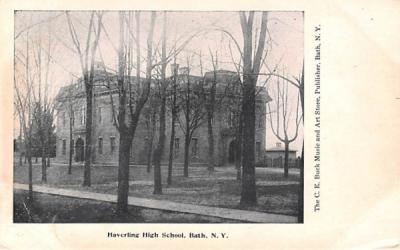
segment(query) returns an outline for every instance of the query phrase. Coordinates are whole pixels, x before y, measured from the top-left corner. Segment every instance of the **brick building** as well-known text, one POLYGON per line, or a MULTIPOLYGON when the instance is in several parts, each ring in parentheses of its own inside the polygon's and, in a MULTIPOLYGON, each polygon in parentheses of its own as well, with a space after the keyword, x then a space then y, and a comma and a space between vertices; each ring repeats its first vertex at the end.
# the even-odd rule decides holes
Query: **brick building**
MULTIPOLYGON (((215 161, 217 165, 226 165, 234 162, 235 156, 235 142, 236 128, 235 124, 236 111, 234 107, 240 107, 240 100, 235 91, 238 87, 238 76, 235 72, 219 70, 215 72, 207 72, 204 77, 190 76, 190 81, 197 82, 204 80, 207 84, 216 79, 217 84, 216 93, 217 106, 214 115, 213 124, 215 148, 215 161)), ((85 136, 85 93, 82 78, 75 83, 61 88, 57 96, 57 121, 56 126, 57 140, 56 161, 67 163, 69 158, 69 151, 73 150, 73 162, 82 162, 84 158, 85 136), (70 120, 73 116, 72 137, 74 146, 70 149, 70 120)), ((118 99, 115 86, 116 82, 116 75, 103 73, 99 67, 95 74, 95 83, 93 103, 93 121, 92 158, 94 165, 116 165, 118 161, 119 133, 113 124, 111 104, 110 91, 114 101, 118 99), (105 87, 106 78, 111 89, 105 87)), ((256 160, 263 159, 265 151, 265 137, 266 132, 265 115, 266 102, 270 99, 264 87, 257 88, 256 112, 256 134, 255 138, 256 160)), ((148 132, 145 123, 145 113, 149 109, 145 107, 142 112, 132 145, 131 158, 131 164, 147 164, 148 132)), ((202 164, 207 163, 208 156, 207 123, 205 121, 194 131, 189 150, 190 164, 202 164)), ((174 162, 179 164, 184 162, 184 134, 179 124, 175 124, 176 132, 174 142, 174 162)), ((168 160, 171 125, 171 113, 167 107, 166 122, 166 139, 164 152, 162 160, 165 164, 168 160)), ((177 76, 177 81, 181 86, 188 75, 183 67, 177 76)), ((133 76, 132 83, 136 80, 133 76)))

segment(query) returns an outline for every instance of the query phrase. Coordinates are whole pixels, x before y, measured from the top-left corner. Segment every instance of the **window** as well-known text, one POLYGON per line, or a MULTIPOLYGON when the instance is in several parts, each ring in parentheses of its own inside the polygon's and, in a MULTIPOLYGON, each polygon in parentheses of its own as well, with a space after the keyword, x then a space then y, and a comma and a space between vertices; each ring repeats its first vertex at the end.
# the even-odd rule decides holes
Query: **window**
POLYGON ((65 127, 66 120, 65 113, 64 111, 62 114, 62 126, 65 127))
POLYGON ((133 144, 133 141, 131 144, 130 155, 130 157, 133 158, 134 156, 134 148, 135 148, 133 144))
POLYGON ((150 145, 148 137, 146 136, 144 139, 144 147, 146 150, 147 153, 150 149, 151 151, 150 146, 150 145))
POLYGON ((263 119, 260 117, 258 121, 258 128, 262 128, 263 126, 263 119))
MULTIPOLYGON (((110 121, 113 125, 114 123, 114 119, 113 108, 111 107, 109 112, 108 112, 110 115, 110 121)), ((116 113, 115 116, 117 119, 116 113)))
POLYGON ((261 143, 260 142, 256 142, 256 150, 257 158, 261 156, 261 143))
POLYGON ((177 131, 179 127, 179 121, 175 121, 174 126, 175 131, 177 131))
POLYGON ((197 143, 198 145, 198 139, 196 138, 192 138, 192 144, 191 142, 192 150, 192 156, 197 156, 198 147, 197 143))
POLYGON ((66 141, 64 138, 62 141, 62 155, 66 155, 66 141))
POLYGON ((111 153, 114 153, 115 151, 115 137, 110 137, 110 149, 111 153))
POLYGON ((72 111, 71 109, 71 126, 74 126, 74 122, 75 118, 74 115, 75 117, 74 113, 73 109, 72 111))
POLYGON ((82 107, 81 110, 81 124, 84 125, 85 124, 86 116, 86 112, 84 107, 82 107))
POLYGON ((179 138, 175 138, 174 141, 174 153, 176 158, 179 154, 179 145, 180 147, 179 143, 180 145, 179 141, 179 138))
POLYGON ((102 138, 98 138, 98 153, 101 154, 103 153, 103 139, 102 138))
POLYGON ((233 112, 231 110, 228 114, 228 125, 229 127, 233 127, 235 124, 234 125, 235 121, 234 123, 235 116, 233 112))
POLYGON ((102 107, 99 107, 98 110, 98 122, 100 123, 102 120, 102 107))

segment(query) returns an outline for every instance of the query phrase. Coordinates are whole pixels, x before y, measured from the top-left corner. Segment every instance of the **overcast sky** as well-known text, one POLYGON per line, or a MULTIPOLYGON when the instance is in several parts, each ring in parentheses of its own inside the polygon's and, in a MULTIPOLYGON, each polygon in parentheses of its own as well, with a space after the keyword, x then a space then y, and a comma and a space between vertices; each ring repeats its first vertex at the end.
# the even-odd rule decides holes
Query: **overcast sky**
MULTIPOLYGON (((230 32, 242 47, 243 41, 238 12, 189 12, 167 12, 167 35, 168 39, 167 50, 172 48, 175 43, 180 43, 193 34, 198 33, 187 45, 178 58, 178 63, 183 66, 187 64, 187 57, 191 58, 190 65, 192 74, 200 74, 200 53, 202 56, 203 72, 211 70, 212 66, 209 51, 218 52, 218 69, 237 71, 232 61, 239 62, 239 54, 232 39, 220 31, 222 29, 230 32), (229 46, 231 47, 232 55, 230 51, 229 46)), ((15 20, 15 35, 31 24, 45 20, 51 19, 50 21, 29 29, 30 40, 36 43, 40 37, 45 44, 49 31, 53 42, 52 60, 49 77, 51 84, 51 96, 55 95, 61 86, 68 85, 81 74, 79 59, 73 49, 73 45, 68 27, 66 16, 63 12, 49 11, 25 11, 16 13, 15 20)), ((280 12, 274 11, 268 13, 268 36, 270 40, 266 62, 270 69, 279 64, 279 70, 284 70, 287 75, 299 76, 303 61, 303 17, 302 12, 280 12)), ((117 63, 117 54, 114 48, 118 47, 119 21, 117 12, 105 12, 103 19, 105 29, 100 39, 100 49, 107 67, 115 70, 117 63)), ((73 12, 71 14, 73 22, 82 45, 86 40, 89 12, 73 12)), ((149 12, 142 12, 141 27, 141 33, 142 55, 145 55, 147 34, 149 27, 149 12)), ((159 44, 162 26, 162 12, 157 12, 154 40, 155 47, 159 44)), ((16 51, 25 52, 26 32, 22 32, 15 41, 16 51)), ((270 130, 269 120, 267 122, 267 148, 274 146, 277 140, 270 130)), ((295 109, 297 98, 296 88, 289 88, 291 106, 295 109)), ((300 151, 303 137, 301 128, 300 136, 293 144, 293 148, 300 151)), ((271 91, 276 91, 276 79, 270 79, 267 88, 271 91)), ((255 26, 260 26, 260 13, 256 13, 255 26)), ((262 86, 264 77, 260 77, 258 84, 262 86)), ((267 72, 266 66, 262 68, 262 72, 267 72)), ((293 120, 296 115, 292 115, 293 120)))

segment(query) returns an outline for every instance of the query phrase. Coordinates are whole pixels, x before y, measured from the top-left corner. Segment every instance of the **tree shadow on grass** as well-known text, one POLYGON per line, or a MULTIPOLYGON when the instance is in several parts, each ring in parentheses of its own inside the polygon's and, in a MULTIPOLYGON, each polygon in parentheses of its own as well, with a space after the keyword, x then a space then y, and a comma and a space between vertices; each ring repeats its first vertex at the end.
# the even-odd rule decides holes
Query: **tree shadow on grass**
POLYGON ((14 193, 14 222, 17 223, 140 223, 144 222, 144 218, 141 215, 141 208, 130 207, 128 213, 123 215, 117 216, 115 213, 115 204, 103 202, 81 199, 77 199, 52 195, 42 194, 35 193, 34 202, 29 207, 27 204, 27 192, 19 192, 14 193))

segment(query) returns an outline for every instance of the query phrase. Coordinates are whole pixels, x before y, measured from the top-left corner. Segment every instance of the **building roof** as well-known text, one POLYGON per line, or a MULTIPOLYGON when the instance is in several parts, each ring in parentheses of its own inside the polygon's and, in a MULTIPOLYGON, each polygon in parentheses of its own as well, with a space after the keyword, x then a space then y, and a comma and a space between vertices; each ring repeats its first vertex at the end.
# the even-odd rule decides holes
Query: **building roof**
MULTIPOLYGON (((97 94, 106 93, 117 89, 117 75, 114 73, 105 72, 102 70, 95 70, 94 75, 94 86, 93 90, 95 95, 97 94)), ((223 91, 228 83, 238 83, 240 80, 237 73, 232 71, 224 70, 217 70, 215 71, 206 72, 204 76, 206 83, 212 80, 214 76, 214 72, 216 73, 217 87, 217 93, 223 91)), ((73 97, 71 98, 84 97, 85 95, 85 89, 82 76, 73 84, 67 86, 61 87, 56 97, 56 101, 62 102, 67 99, 73 97)), ((188 77, 193 82, 197 82, 201 81, 204 77, 191 75, 187 76, 186 74, 180 72, 176 75, 180 79, 177 84, 181 84, 185 81, 184 79, 188 77)), ((268 94, 265 87, 257 86, 258 94, 258 98, 263 99, 267 102, 272 100, 268 94)), ((129 80, 134 87, 137 80, 136 76, 131 76, 129 80)), ((145 78, 141 78, 141 82, 145 80, 145 78)), ((128 81, 124 82, 128 85, 128 81)))
MULTIPOLYGON (((276 145, 277 146, 266 149, 266 152, 284 152, 285 150, 285 148, 281 146, 281 143, 276 143, 276 145)), ((297 150, 294 150, 289 148, 289 152, 297 152, 297 150)))

